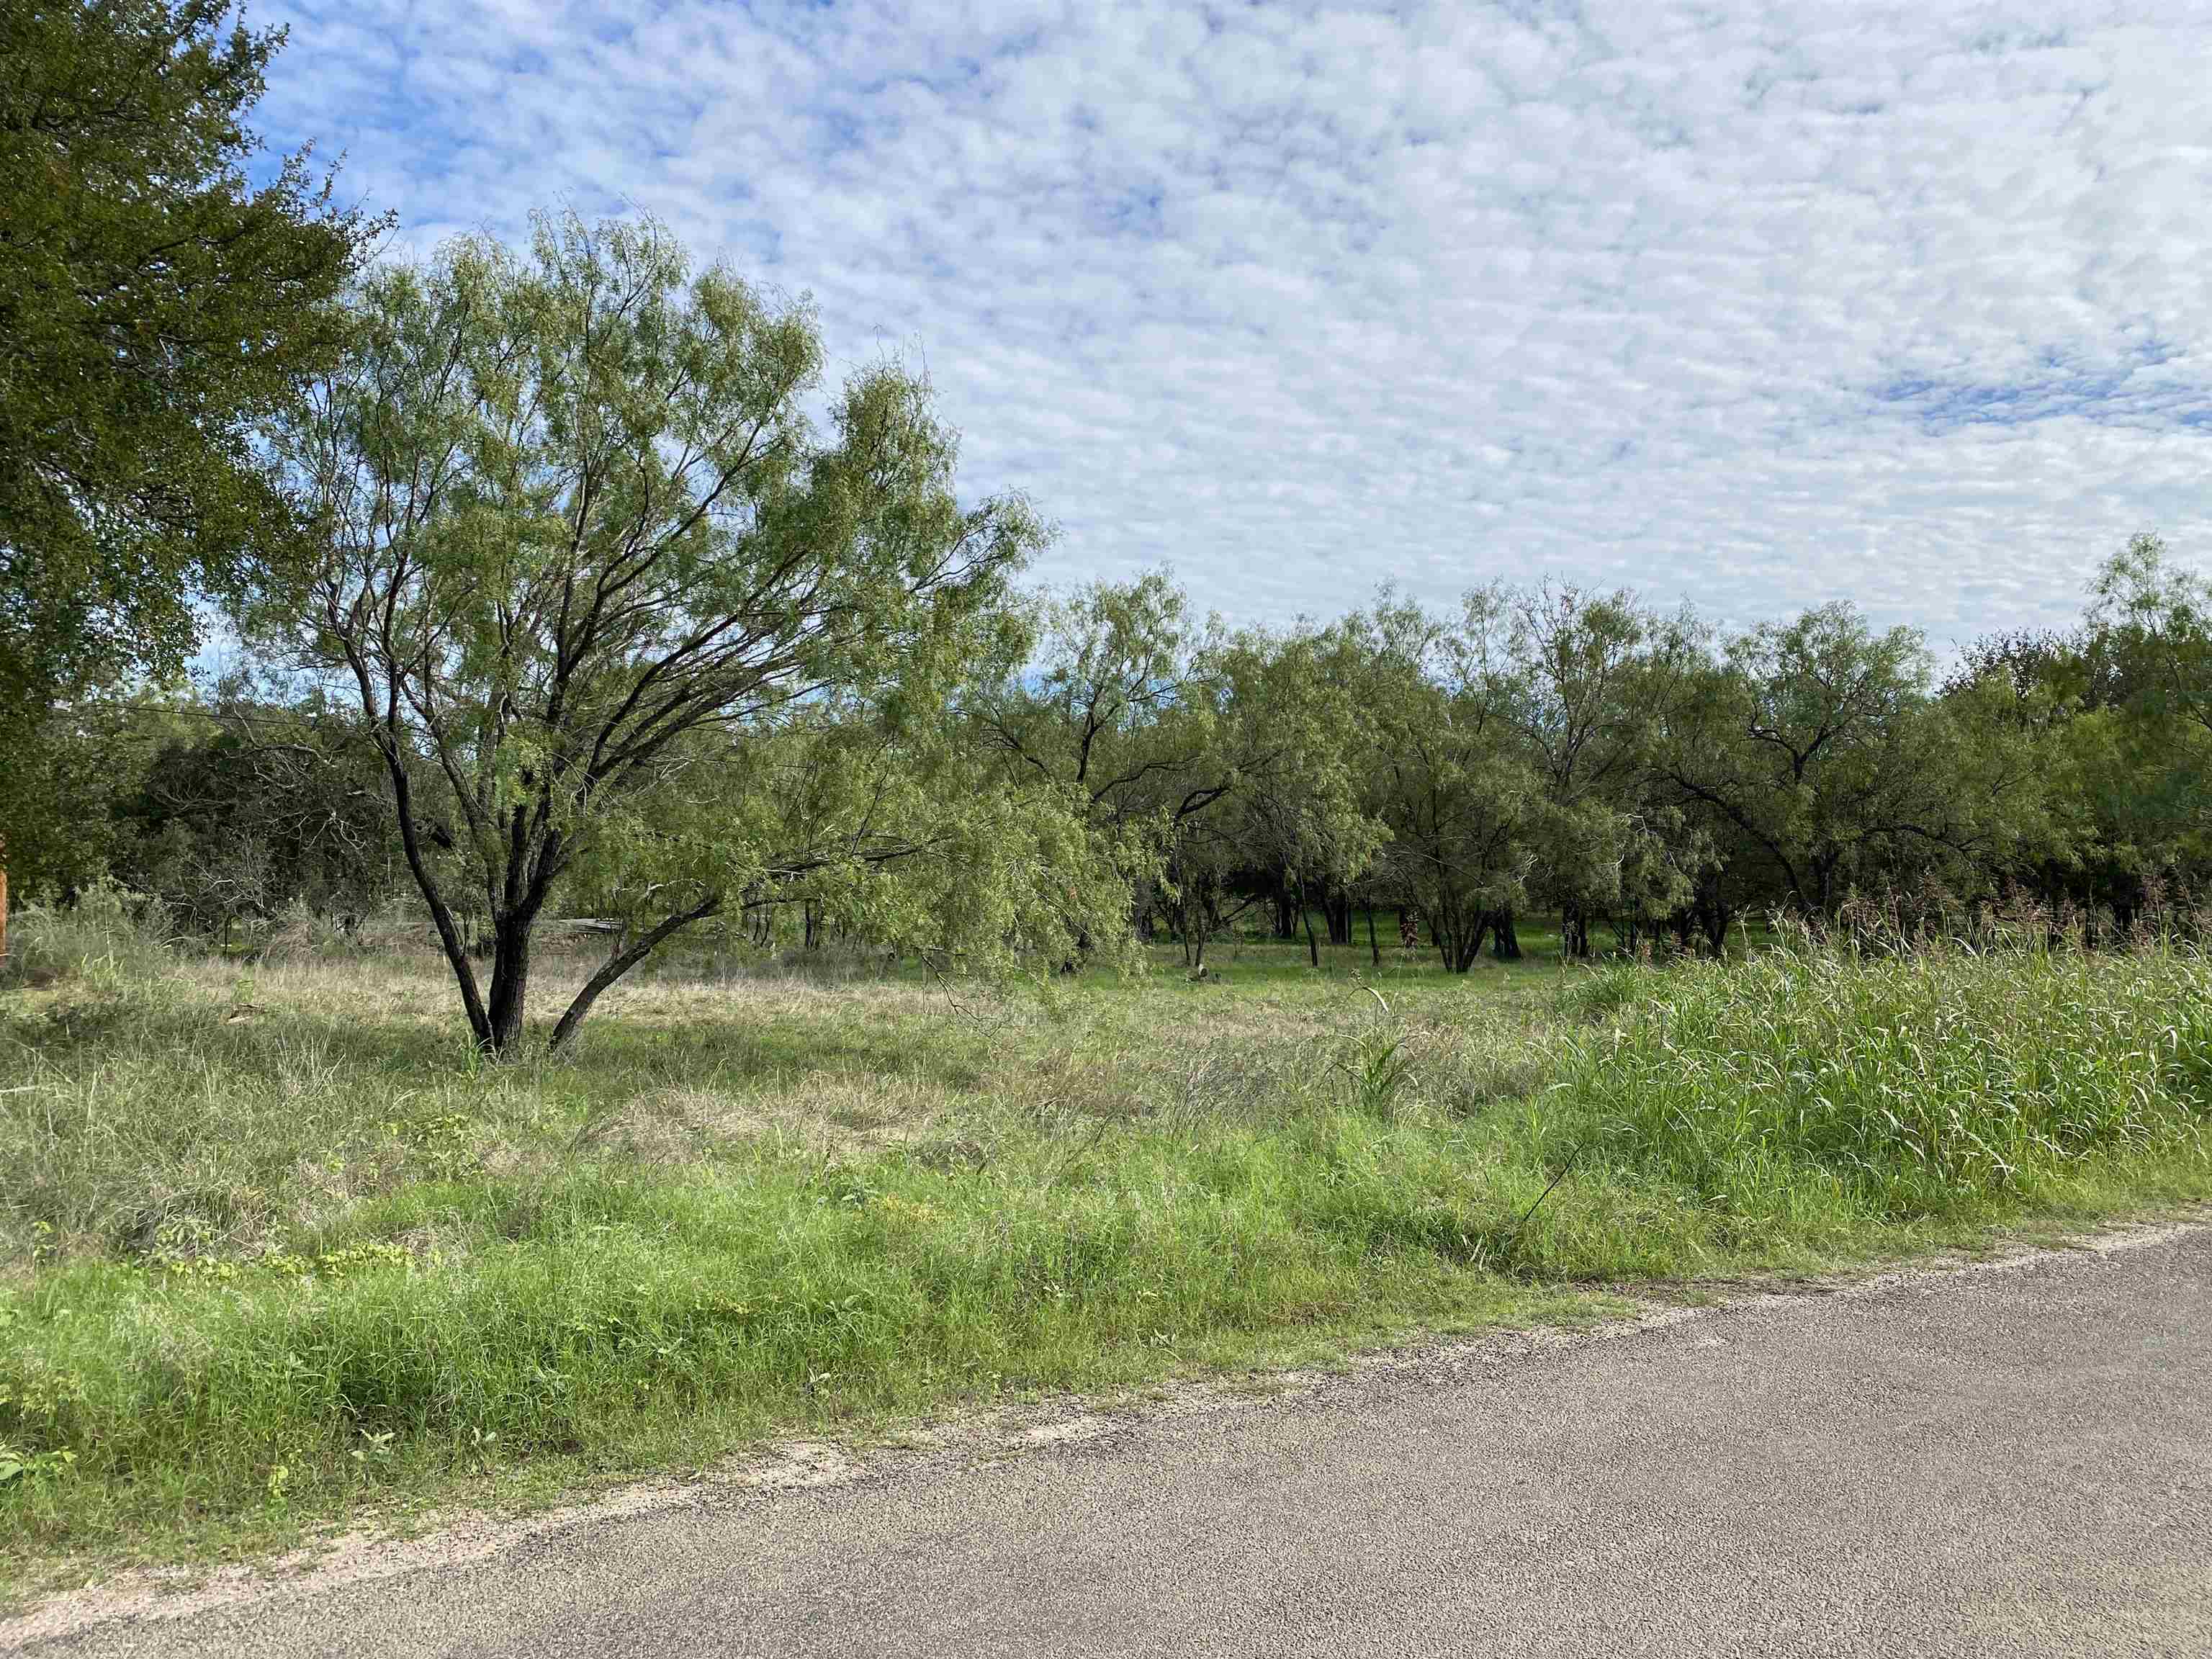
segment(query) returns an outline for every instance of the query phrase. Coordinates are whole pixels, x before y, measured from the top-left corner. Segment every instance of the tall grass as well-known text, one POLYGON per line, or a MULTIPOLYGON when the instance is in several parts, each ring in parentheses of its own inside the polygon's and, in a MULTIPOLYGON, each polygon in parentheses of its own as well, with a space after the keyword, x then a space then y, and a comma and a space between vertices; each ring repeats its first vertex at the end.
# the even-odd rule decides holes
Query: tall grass
POLYGON ((2200 956, 2163 945, 2115 955, 2028 948, 1983 951, 1935 945, 1904 954, 1866 955, 1827 946, 1765 952, 1735 966, 1687 966, 1641 986, 1612 1029, 1572 1036, 1561 1075, 1599 1163, 1679 1188, 1686 1202, 1778 1223, 1816 1217, 1823 1227, 2014 1212, 2061 1200, 2087 1170, 2203 1160, 2212 1097, 2212 978, 2200 956))
POLYGON ((43 988, 70 980, 108 993, 149 978, 167 965, 169 935, 167 915, 161 908, 106 882, 87 890, 76 903, 60 908, 34 902, 12 918, 8 955, 0 957, 0 992, 43 988))
POLYGON ((2212 977, 2201 957, 2156 939, 2127 953, 1938 945, 1889 953, 1812 939, 1741 963, 1393 984, 1388 1000, 1288 975, 1227 986, 1158 981, 953 1004, 915 986, 660 982, 629 989, 574 1057, 485 1067, 456 1042, 442 985, 423 968, 148 963, 83 942, 62 978, 0 1005, 0 1550, 21 1564, 75 1550, 171 1553, 270 1538, 365 1502, 703 1462, 778 1430, 852 1425, 1030 1389, 1130 1385, 1185 1367, 1310 1355, 1404 1330, 1572 1315, 1583 1287, 1860 1256, 2033 1216, 2077 1217, 2212 1193, 2212 977))

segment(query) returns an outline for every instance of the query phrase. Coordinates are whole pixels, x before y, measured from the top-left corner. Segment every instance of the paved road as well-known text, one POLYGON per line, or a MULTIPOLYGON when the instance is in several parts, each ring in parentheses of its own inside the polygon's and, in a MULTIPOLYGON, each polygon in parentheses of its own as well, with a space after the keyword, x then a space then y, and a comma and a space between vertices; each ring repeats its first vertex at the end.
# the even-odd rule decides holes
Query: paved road
POLYGON ((2196 1229, 2153 1243, 1884 1282, 1838 1295, 1757 1298, 1659 1327, 1570 1341, 1468 1344, 1328 1381, 1291 1396, 1117 1425, 1093 1438, 983 1461, 913 1457, 848 1483, 763 1496, 714 1487, 644 1512, 574 1523, 473 1559, 366 1583, 266 1591, 179 1617, 112 1623, 34 1643, 32 1652, 93 1656, 515 1656, 642 1659, 678 1655, 2212 1655, 2212 1231, 2196 1229))

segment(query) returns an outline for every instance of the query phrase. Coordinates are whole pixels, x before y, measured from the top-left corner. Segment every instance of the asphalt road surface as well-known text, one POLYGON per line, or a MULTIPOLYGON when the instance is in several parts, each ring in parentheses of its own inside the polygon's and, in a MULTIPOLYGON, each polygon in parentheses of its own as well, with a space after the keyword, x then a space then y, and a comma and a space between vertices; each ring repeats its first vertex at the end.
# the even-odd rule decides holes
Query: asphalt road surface
POLYGON ((1463 1343, 1321 1379, 1278 1396, 1070 1428, 1031 1449, 894 1456, 841 1482, 770 1493, 714 1483, 579 1516, 490 1546, 416 1545, 343 1574, 227 1591, 149 1614, 78 1604, 0 1628, 0 1643, 61 1656, 384 1656, 988 1655, 2212 1655, 2212 1231, 2199 1228, 1992 1267, 1897 1276, 1839 1294, 1764 1297, 1605 1335, 1463 1343))

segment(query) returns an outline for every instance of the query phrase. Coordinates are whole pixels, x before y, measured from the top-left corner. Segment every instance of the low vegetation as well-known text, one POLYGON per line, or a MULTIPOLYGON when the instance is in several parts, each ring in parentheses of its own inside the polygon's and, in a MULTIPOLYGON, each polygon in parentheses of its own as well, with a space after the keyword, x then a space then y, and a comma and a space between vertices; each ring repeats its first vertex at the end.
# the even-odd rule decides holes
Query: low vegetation
MULTIPOLYGON (((1215 973, 978 992, 893 976, 683 962, 618 990, 589 1040, 561 1054, 489 1062, 448 1018, 442 963, 428 950, 240 963, 170 957, 111 907, 25 922, 0 1032, 0 1536, 21 1583, 67 1556, 171 1555, 277 1542, 307 1524, 416 1498, 507 1501, 627 1471, 700 1465, 779 1431, 864 1431, 899 1417, 1048 1389, 1125 1388, 1199 1368, 1316 1357, 1409 1330, 1586 1316, 1620 1286, 1820 1265, 1978 1237, 1997 1224, 2085 1218, 2212 1194, 2212 969, 2193 950, 2148 934, 2126 951, 1926 945, 1908 951, 1805 939, 1729 962, 1563 969, 1556 958, 1446 974, 1415 953, 1332 952, 1315 973, 1302 947, 1243 942, 1217 953, 1215 973)), ((590 970, 577 958, 545 974, 550 1007, 590 970)))

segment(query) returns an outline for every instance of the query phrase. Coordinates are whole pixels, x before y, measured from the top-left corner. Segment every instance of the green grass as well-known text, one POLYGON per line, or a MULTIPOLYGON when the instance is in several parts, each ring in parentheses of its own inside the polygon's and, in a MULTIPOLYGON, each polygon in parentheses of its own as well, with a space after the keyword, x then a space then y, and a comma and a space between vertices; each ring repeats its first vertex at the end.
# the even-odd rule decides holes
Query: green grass
MULTIPOLYGON (((32 918, 38 986, 0 994, 0 1564, 21 1588, 94 1562, 265 1549, 314 1524, 414 1502, 518 1502, 647 1469, 701 1466, 780 1431, 867 1433, 903 1417, 1050 1389, 1117 1390, 1205 1369, 1308 1360, 1412 1331, 1589 1316, 1605 1291, 1640 1282, 1794 1270, 1986 1238, 1991 1228, 2132 1212, 2212 1194, 2212 969, 2179 948, 2106 956, 1952 951, 1877 960, 1816 950, 1667 969, 1486 963, 1462 979, 1393 953, 1371 974, 1364 939, 1314 973, 1299 943, 1210 951, 1218 981, 1193 984, 1169 963, 1143 980, 953 993, 908 979, 715 973, 703 958, 609 995, 573 1057, 488 1066, 470 1054, 434 965, 411 957, 238 966, 165 959, 118 927, 32 918)), ((580 961, 544 970, 547 1004, 586 969, 580 961)))

